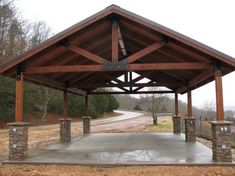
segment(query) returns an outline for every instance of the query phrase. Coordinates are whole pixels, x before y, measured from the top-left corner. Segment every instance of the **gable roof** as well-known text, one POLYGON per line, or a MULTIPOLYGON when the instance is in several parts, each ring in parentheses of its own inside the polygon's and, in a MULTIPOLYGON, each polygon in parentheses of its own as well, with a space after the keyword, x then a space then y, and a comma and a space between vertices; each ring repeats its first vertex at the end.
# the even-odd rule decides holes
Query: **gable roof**
MULTIPOLYGON (((114 18, 118 20, 122 34, 123 32, 123 40, 127 48, 128 54, 132 54, 155 42, 159 42, 163 39, 169 41, 169 44, 136 62, 150 63, 159 62, 193 62, 210 63, 214 64, 220 62, 222 65, 224 75, 234 71, 235 67, 235 59, 227 55, 201 43, 163 26, 119 7, 115 5, 111 5, 105 9, 63 31, 32 49, 19 56, 8 61, 0 66, 0 73, 11 77, 15 76, 16 66, 22 62, 27 69, 27 65, 38 65, 42 66, 51 65, 60 65, 57 60, 67 65, 83 65, 83 63, 93 65, 94 63, 70 51, 68 51, 60 45, 68 41, 73 42, 74 44, 105 58, 110 59, 111 35, 111 24, 110 20, 114 18), (68 60, 68 62, 61 60, 68 60)), ((100 74, 89 72, 91 73, 69 73, 59 74, 55 76, 51 74, 41 75, 26 75, 26 80, 49 86, 46 82, 51 82, 53 88, 62 89, 56 84, 64 85, 68 82, 73 82, 76 77, 78 81, 72 85, 74 89, 80 83, 87 81, 88 76, 91 80, 89 83, 106 83, 111 81, 126 72, 113 72, 112 76, 108 78, 103 75, 100 80, 100 74)), ((186 70, 178 72, 176 71, 166 71, 164 72, 151 70, 153 71, 146 77, 153 81, 159 81, 156 77, 160 79, 160 82, 166 82, 165 86, 175 91, 186 85, 198 75, 203 74, 206 70, 186 70), (170 86, 170 83, 182 80, 182 85, 170 86)), ((211 81, 214 79, 212 71, 209 76, 191 87, 190 89, 194 89, 211 81)), ((92 91, 93 89, 84 86, 81 90, 88 91, 92 91)), ((146 75, 146 71, 137 71, 141 75, 146 75)), ((126 58, 122 55, 122 59, 126 58)))

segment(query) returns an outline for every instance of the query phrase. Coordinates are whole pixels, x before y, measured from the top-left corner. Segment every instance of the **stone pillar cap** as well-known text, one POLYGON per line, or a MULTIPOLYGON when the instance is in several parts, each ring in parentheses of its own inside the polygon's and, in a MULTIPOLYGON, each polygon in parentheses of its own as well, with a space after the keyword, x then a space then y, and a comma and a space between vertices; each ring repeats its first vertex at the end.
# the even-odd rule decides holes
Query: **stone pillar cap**
POLYGON ((183 119, 188 120, 196 120, 196 118, 194 117, 186 117, 183 119))
POLYGON ((174 118, 181 118, 181 115, 173 115, 174 118))
POLYGON ((29 124, 29 122, 12 122, 7 124, 9 126, 28 126, 29 124))
POLYGON ((211 124, 219 124, 217 125, 222 124, 226 124, 230 125, 234 123, 231 121, 210 121, 211 124))
POLYGON ((81 118, 86 119, 91 119, 91 117, 89 116, 84 116, 81 118))
POLYGON ((70 121, 73 119, 71 118, 61 118, 58 120, 63 121, 67 120, 70 121))

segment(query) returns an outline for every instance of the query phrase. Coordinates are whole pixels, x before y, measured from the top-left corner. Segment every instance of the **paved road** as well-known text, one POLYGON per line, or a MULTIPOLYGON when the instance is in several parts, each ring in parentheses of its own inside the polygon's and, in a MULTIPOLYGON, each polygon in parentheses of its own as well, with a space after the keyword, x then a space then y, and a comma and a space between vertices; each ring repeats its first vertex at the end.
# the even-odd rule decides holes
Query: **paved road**
POLYGON ((121 113, 122 115, 110 118, 102 119, 95 120, 90 123, 93 125, 97 125, 110 123, 117 122, 125 120, 127 120, 138 117, 142 116, 145 114, 138 112, 136 112, 116 110, 115 112, 117 113, 121 113))
POLYGON ((235 126, 231 126, 231 132, 234 133, 235 133, 235 126))

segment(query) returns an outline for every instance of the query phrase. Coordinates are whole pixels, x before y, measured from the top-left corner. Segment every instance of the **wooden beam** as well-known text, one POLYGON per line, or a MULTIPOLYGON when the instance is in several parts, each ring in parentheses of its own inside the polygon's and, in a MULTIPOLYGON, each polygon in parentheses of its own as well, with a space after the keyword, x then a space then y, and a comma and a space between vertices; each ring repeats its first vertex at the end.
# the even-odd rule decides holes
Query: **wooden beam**
MULTIPOLYGON (((132 72, 129 72, 129 82, 132 82, 132 72)), ((130 85, 130 91, 134 90, 133 89, 132 85, 131 87, 130 85)))
POLYGON ((218 121, 224 121, 224 113, 223 96, 222 79, 222 70, 220 68, 216 68, 215 73, 215 80, 216 96, 216 116, 217 114, 216 119, 218 121))
POLYGON ((85 98, 85 117, 88 117, 88 95, 86 95, 85 98))
POLYGON ((124 75, 124 82, 127 83, 128 83, 128 73, 127 71, 124 75))
POLYGON ((137 82, 145 78, 149 79, 148 76, 149 76, 153 73, 150 71, 146 71, 143 73, 137 73, 141 75, 136 78, 131 81, 133 82, 137 82))
MULTIPOLYGON (((129 65, 129 69, 121 70, 117 70, 120 71, 132 71, 151 70, 191 70, 212 69, 215 67, 211 64, 195 63, 154 63, 150 64, 131 64, 129 65)), ((26 68, 26 73, 29 74, 38 74, 53 73, 57 73, 76 72, 98 72, 103 71, 101 67, 101 65, 70 65, 66 66, 42 66, 36 67, 38 66, 26 68)), ((116 71, 114 70, 109 70, 112 71, 116 71)))
POLYGON ((150 87, 167 86, 179 86, 183 84, 177 82, 165 83, 167 82, 162 83, 160 82, 154 83, 151 81, 147 83, 136 83, 128 82, 115 84, 113 83, 101 83, 97 84, 93 83, 87 83, 79 84, 75 87, 80 88, 94 88, 111 87, 150 87))
MULTIPOLYGON (((139 86, 135 89, 132 91, 136 92, 146 87, 149 87, 147 86, 141 85, 143 86, 139 86)), ((150 84, 148 83, 153 83, 153 81, 150 81, 146 83, 150 84)), ((157 87, 156 85, 155 87, 157 87)), ((151 85, 151 87, 152 87, 152 86, 151 85)))
POLYGON ((64 90, 63 95, 64 104, 62 105, 64 105, 63 108, 63 114, 64 118, 68 118, 68 95, 67 90, 64 90))
POLYGON ((120 26, 118 26, 118 39, 119 43, 123 56, 127 56, 127 51, 123 40, 122 33, 121 34, 120 26))
POLYGON ((179 94, 175 93, 175 116, 178 116, 179 115, 178 106, 178 95, 179 94))
POLYGON ((174 91, 142 91, 136 92, 132 91, 126 92, 118 92, 115 91, 111 92, 94 92, 88 93, 92 95, 97 95, 102 94, 100 95, 105 94, 165 94, 174 93, 174 91))
POLYGON ((118 48, 119 50, 118 42, 119 44, 118 35, 118 25, 117 21, 113 21, 112 24, 112 61, 118 61, 119 55, 118 56, 119 51, 118 48))
POLYGON ((65 48, 67 48, 72 51, 88 59, 97 63, 103 63, 101 62, 105 59, 101 57, 86 50, 76 46, 70 45, 65 48))
POLYGON ((54 88, 61 89, 59 90, 64 90, 66 88, 64 83, 59 82, 54 80, 42 75, 28 75, 24 74, 24 79, 26 80, 37 84, 37 83, 48 86, 54 88))
POLYGON ((67 92, 80 95, 84 96, 87 95, 87 92, 83 90, 75 88, 67 88, 67 92))
POLYGON ((129 70, 137 71, 140 70, 192 70, 209 69, 213 69, 214 66, 212 64, 196 63, 154 63, 150 64, 130 64, 129 66, 129 70))
POLYGON ((214 75, 214 71, 212 70, 206 70, 202 72, 191 80, 191 81, 188 82, 188 86, 184 86, 180 88, 177 90, 176 91, 176 92, 181 93, 187 91, 188 88, 192 88, 194 87, 201 82, 202 82, 214 75))
POLYGON ((141 58, 151 53, 165 45, 165 42, 160 42, 162 43, 156 42, 158 43, 155 43, 139 51, 128 57, 127 56, 128 63, 132 63, 141 58))
POLYGON ((192 99, 191 92, 192 91, 188 90, 187 95, 187 107, 188 117, 190 117, 191 119, 192 115, 192 99))
POLYGON ((50 66, 34 67, 26 68, 26 73, 30 74, 43 73, 58 73, 75 72, 94 72, 101 71, 101 65, 76 65, 72 66, 50 66))
POLYGON ((23 122, 23 74, 22 72, 18 72, 17 74, 16 83, 16 92, 15 97, 16 95, 15 100, 15 122, 23 122))

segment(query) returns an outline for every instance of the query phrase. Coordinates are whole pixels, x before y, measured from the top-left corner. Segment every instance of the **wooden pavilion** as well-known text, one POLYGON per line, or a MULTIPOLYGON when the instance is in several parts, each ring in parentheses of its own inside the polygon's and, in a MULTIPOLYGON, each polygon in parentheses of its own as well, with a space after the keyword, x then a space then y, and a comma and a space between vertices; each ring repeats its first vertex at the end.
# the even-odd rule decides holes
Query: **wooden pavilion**
MULTIPOLYGON (((60 90, 64 92, 64 117, 67 118, 67 93, 78 94, 86 97, 86 105, 88 100, 88 95, 95 94, 103 94, 108 92, 97 92, 96 89, 104 87, 116 87, 121 91, 109 91, 110 94, 175 93, 175 117, 179 117, 178 106, 178 93, 182 94, 187 93, 188 97, 188 112, 186 122, 186 141, 191 142, 195 142, 195 122, 192 116, 192 110, 191 91, 212 81, 215 80, 216 92, 216 102, 217 112, 216 121, 212 122, 213 140, 213 159, 217 161, 231 161, 231 140, 228 139, 230 135, 230 123, 224 121, 223 97, 222 88, 222 76, 230 73, 235 70, 235 59, 229 56, 192 39, 170 29, 114 5, 112 5, 67 29, 32 49, 21 55, 0 66, 0 73, 8 77, 16 78, 16 98, 15 123, 10 124, 10 159, 16 160, 24 158, 24 153, 27 149, 20 151, 17 147, 18 141, 13 137, 18 134, 11 131, 24 129, 27 136, 27 124, 23 122, 23 80, 53 88, 60 90), (163 86, 169 89, 161 91, 142 91, 146 87, 158 87, 163 86), (147 77, 150 81, 146 83, 137 83, 147 77), (131 78, 134 72, 141 76, 135 78, 131 78), (124 81, 116 79, 124 74, 124 81)), ((69 119, 63 119, 61 125, 61 135, 70 133, 69 119)), ((84 126, 88 125, 84 131, 89 133, 89 119, 85 117, 84 126)), ((179 118, 175 118, 174 123, 176 130, 180 123, 179 118)), ((23 138, 26 140, 25 145, 27 145, 27 138, 23 138)), ((181 131, 174 130, 176 133, 181 131)), ((69 141, 68 138, 63 141, 69 141)))

